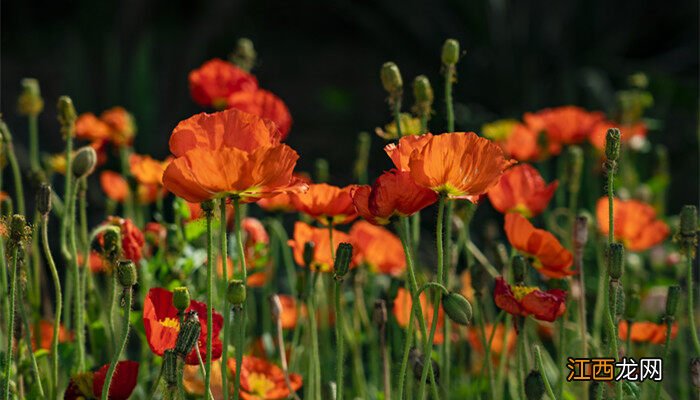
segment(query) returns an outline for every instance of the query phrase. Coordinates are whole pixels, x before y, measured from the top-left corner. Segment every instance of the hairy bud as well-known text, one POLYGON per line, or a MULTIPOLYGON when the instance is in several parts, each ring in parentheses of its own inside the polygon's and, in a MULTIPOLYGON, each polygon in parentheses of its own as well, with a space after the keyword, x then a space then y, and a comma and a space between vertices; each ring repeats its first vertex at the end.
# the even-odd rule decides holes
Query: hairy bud
POLYGON ((247 291, 246 286, 243 281, 234 279, 229 281, 227 289, 227 300, 235 306, 239 306, 243 304, 246 300, 247 296, 247 291))
POLYGON ((50 185, 44 182, 39 188, 36 195, 36 204, 37 210, 43 217, 49 214, 52 208, 52 189, 50 185))
POLYGON ((455 292, 451 292, 447 294, 443 294, 442 299, 442 306, 449 319, 456 323, 465 326, 469 324, 473 314, 472 307, 468 300, 461 294, 455 292))
POLYGON ((453 66, 459 61, 460 51, 460 45, 458 41, 454 39, 447 39, 444 43, 442 48, 441 59, 443 64, 449 66, 453 66))
POLYGON ((135 264, 130 260, 123 260, 119 262, 116 273, 118 280, 121 285, 126 288, 134 286, 137 282, 137 277, 138 277, 135 264))
POLYGON ((335 255, 336 256, 334 264, 334 278, 339 281, 343 280, 344 276, 347 274, 352 257, 353 253, 353 246, 349 243, 340 243, 337 248, 335 255))

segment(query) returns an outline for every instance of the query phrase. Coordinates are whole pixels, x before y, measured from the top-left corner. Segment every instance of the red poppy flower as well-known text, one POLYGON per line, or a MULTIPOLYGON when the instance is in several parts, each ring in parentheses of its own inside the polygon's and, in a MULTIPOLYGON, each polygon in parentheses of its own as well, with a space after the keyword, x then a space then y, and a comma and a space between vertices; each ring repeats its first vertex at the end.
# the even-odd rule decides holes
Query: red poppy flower
MULTIPOLYGON (((143 321, 148 342, 153 353, 162 356, 165 350, 174 348, 180 327, 177 309, 172 304, 173 293, 163 288, 151 288, 144 302, 143 315, 143 321)), ((203 361, 207 360, 206 342, 207 336, 207 304, 192 299, 190 306, 185 312, 194 311, 198 314, 201 330, 198 345, 203 361)), ((222 353, 222 344, 219 334, 223 324, 223 316, 217 312, 213 312, 212 350, 213 360, 220 358, 222 353)), ((194 348, 186 358, 186 363, 190 365, 198 365, 198 357, 194 348)))
POLYGON ((106 110, 101 114, 100 119, 108 125, 110 129, 110 141, 118 146, 131 145, 136 132, 136 127, 132 115, 122 107, 117 106, 110 109, 106 110))
POLYGON ((625 125, 605 120, 603 120, 596 124, 588 138, 589 142, 597 149, 601 151, 601 152, 605 150, 606 140, 606 135, 609 128, 618 128, 621 133, 621 140, 624 142, 629 142, 633 140, 646 137, 647 131, 647 127, 644 122, 640 122, 625 125))
MULTIPOLYGON (((661 243, 668 237, 670 230, 667 224, 661 220, 657 219, 656 212, 652 206, 636 200, 627 200, 613 199, 614 225, 614 237, 623 243, 628 250, 635 251, 641 251, 646 250, 661 243)), ((605 235, 609 235, 609 214, 607 197, 603 197, 597 202, 596 215, 600 232, 605 235)))
MULTIPOLYGON (((54 326, 52 322, 43 319, 39 321, 39 330, 40 336, 38 344, 35 337, 34 338, 35 329, 30 329, 32 344, 34 351, 40 348, 51 351, 53 336, 53 332, 54 326)), ((73 332, 68 331, 62 324, 59 327, 58 339, 59 343, 63 343, 72 341, 74 336, 73 332)))
POLYGON ((276 124, 281 134, 281 139, 284 140, 287 136, 291 128, 292 122, 292 118, 288 108, 281 99, 269 91, 259 89, 255 91, 240 91, 232 93, 227 100, 228 108, 233 108, 271 120, 276 124))
MULTIPOLYGON (((287 386, 283 370, 279 367, 263 359, 251 356, 243 356, 242 363, 240 394, 243 400, 280 400, 289 398, 290 392, 287 386)), ((302 386, 302 376, 290 372, 289 376, 291 389, 295 392, 299 390, 302 386)), ((235 376, 236 370, 236 363, 234 359, 228 359, 228 368, 231 374, 235 376)))
POLYGON ((108 140, 110 137, 110 126, 92 113, 82 113, 77 119, 75 123, 75 137, 78 139, 82 139, 90 141, 99 141, 108 140))
POLYGON ((232 94, 242 91, 255 91, 258 87, 257 79, 252 75, 231 63, 217 58, 215 58, 204 63, 201 67, 190 72, 188 77, 191 96, 195 102, 204 107, 212 107, 216 109, 224 109, 228 104, 228 99, 232 94))
MULTIPOLYGON (((283 330, 284 329, 295 329, 298 319, 298 312, 295 298, 288 295, 281 294, 277 296, 279 297, 282 308, 280 315, 283 330)), ((303 304, 301 307, 304 308, 303 304)))
MULTIPOLYGON (((393 314, 399 326, 406 328, 410 320, 410 316, 412 311, 412 297, 409 291, 404 288, 399 288, 393 306, 393 314)), ((429 301, 424 291, 419 297, 421 307, 426 324, 430 327, 430 321, 432 321, 434 313, 434 307, 429 301)), ((444 312, 441 306, 439 309, 437 327, 434 334, 434 344, 438 345, 444 343, 444 336, 442 328, 444 324, 444 312)), ((414 318, 415 329, 420 335, 419 322, 414 318)))
POLYGON ((508 156, 522 162, 536 160, 540 158, 540 150, 538 144, 538 134, 525 125, 515 120, 500 120, 484 125, 482 129, 483 136, 496 142, 504 151, 508 156))
MULTIPOLYGON (((77 400, 91 398, 99 398, 100 399, 110 364, 106 364, 96 371, 79 374, 71 378, 67 389, 64 395, 64 400, 77 400)), ((131 395, 137 384, 137 380, 139 367, 139 363, 134 361, 124 360, 117 363, 109 389, 108 398, 111 400, 127 400, 131 395)))
POLYGON ((521 164, 513 167, 506 171, 501 178, 498 184, 488 191, 488 196, 491 203, 495 209, 504 214, 511 212, 517 212, 528 218, 538 215, 544 211, 558 186, 558 182, 555 181, 547 185, 537 170, 529 164, 521 164))
POLYGON ((400 240, 393 234, 383 227, 377 226, 365 221, 357 221, 352 227, 349 234, 353 245, 355 246, 355 250, 372 271, 393 276, 398 276, 402 274, 405 269, 405 254, 400 240))
POLYGON ((505 224, 504 228, 509 241, 513 247, 531 257, 534 258, 533 265, 540 273, 551 278, 562 278, 569 275, 575 274, 575 272, 568 269, 573 263, 573 255, 561 245, 554 235, 544 230, 535 228, 528 220, 518 213, 510 213, 505 216, 505 224))
MULTIPOLYGON (((630 334, 630 340, 640 343, 651 343, 659 345, 665 344, 667 327, 666 324, 658 324, 647 321, 640 321, 632 324, 632 329, 630 334)), ((618 332, 620 340, 626 340, 628 335, 629 327, 627 321, 621 320, 618 326, 618 332)), ((673 323, 671 330, 671 337, 672 339, 676 337, 678 330, 678 323, 673 323)))
POLYGON ((145 243, 145 239, 143 233, 135 226, 131 220, 112 216, 107 219, 106 223, 121 228, 122 248, 124 258, 128 259, 136 263, 140 262, 142 255, 142 250, 145 243))
MULTIPOLYGON (((302 222, 295 222, 293 238, 288 241, 288 245, 292 248, 295 260, 298 265, 305 267, 304 260, 304 248, 306 243, 310 242, 314 243, 313 259, 311 267, 318 271, 325 272, 333 271, 333 260, 330 247, 329 229, 323 228, 316 228, 302 222)), ((345 242, 351 242, 350 236, 341 231, 333 230, 333 243, 334 251, 338 244, 345 242)), ((351 268, 355 267, 359 256, 357 252, 353 252, 353 259, 350 265, 351 268)))
POLYGON ((601 112, 589 112, 579 107, 571 106, 561 106, 563 107, 551 108, 542 110, 535 113, 525 113, 524 120, 530 129, 537 133, 544 132, 548 140, 548 152, 553 155, 558 155, 561 151, 563 145, 581 143, 589 136, 594 129, 596 124, 605 118, 601 112))
POLYGON ((127 181, 118 173, 111 171, 103 171, 100 175, 100 184, 102 189, 107 197, 112 200, 119 203, 124 203, 128 198, 130 190, 127 181))
POLYGON ((417 185, 412 179, 409 172, 393 169, 382 174, 371 186, 365 185, 355 187, 351 192, 353 203, 358 214, 373 224, 383 225, 388 224, 393 216, 409 216, 434 203, 437 199, 437 194, 431 190, 417 185))
POLYGON ((309 215, 325 225, 330 222, 334 225, 344 224, 352 221, 357 217, 357 213, 353 204, 353 200, 351 194, 354 185, 347 186, 342 188, 323 183, 308 185, 309 190, 304 193, 296 193, 292 195, 292 202, 297 210, 309 215))
MULTIPOLYGON (((99 252, 95 250, 91 250, 89 255, 88 266, 92 273, 101 273, 106 271, 106 264, 103 259, 99 252)), ((79 268, 84 265, 84 257, 82 253, 78 253, 77 258, 79 268)))
POLYGON ((552 322, 559 316, 565 312, 566 308, 565 304, 567 295, 565 291, 558 289, 543 291, 536 287, 531 287, 516 285, 512 286, 508 285, 502 277, 497 277, 494 292, 494 300, 497 306, 512 315, 525 317, 531 315, 535 318, 540 320, 552 322))
POLYGON ((384 150, 391 159, 395 166, 400 171, 409 171, 409 159, 414 150, 421 150, 433 136, 430 132, 422 135, 415 135, 403 136, 396 144, 392 143, 385 146, 384 150))

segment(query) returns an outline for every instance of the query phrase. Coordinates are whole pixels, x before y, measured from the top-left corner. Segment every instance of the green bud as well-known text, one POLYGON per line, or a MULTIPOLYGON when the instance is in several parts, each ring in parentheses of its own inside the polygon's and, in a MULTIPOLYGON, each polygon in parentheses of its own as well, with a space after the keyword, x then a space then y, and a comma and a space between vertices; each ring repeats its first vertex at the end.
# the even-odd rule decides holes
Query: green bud
POLYGON ((114 229, 109 229, 104 232, 103 237, 103 253, 106 260, 112 265, 116 265, 118 261, 121 257, 122 250, 121 243, 121 234, 118 228, 115 227, 114 229))
POLYGON ((668 288, 668 292, 666 302, 666 308, 665 313, 666 317, 671 319, 675 318, 678 306, 681 288, 677 285, 673 285, 668 288))
POLYGON ((380 75, 382 83, 384 88, 389 94, 393 94, 400 93, 403 87, 403 83, 400 71, 398 67, 395 63, 391 62, 385 62, 380 71, 380 75))
POLYGON ((74 156, 73 164, 72 168, 73 174, 76 178, 82 178, 90 175, 94 170, 97 163, 97 155, 94 149, 90 146, 85 146, 79 149, 78 149, 74 156))
POLYGON ((451 292, 442 295, 442 306, 444 311, 451 320, 456 323, 465 326, 469 324, 473 314, 472 307, 468 300, 461 294, 455 292, 451 292))
POLYGON ((441 57, 443 65, 454 66, 459 61, 460 51, 460 45, 458 41, 454 39, 447 39, 444 43, 442 49, 441 57))
POLYGON ((198 342, 201 331, 201 326, 196 314, 189 314, 184 321, 177 338, 175 346, 175 350, 178 355, 183 358, 187 356, 198 342))
POLYGON ((641 303, 641 299, 639 293, 637 289, 633 289, 628 292, 627 296, 627 300, 624 315, 626 320, 630 320, 631 321, 635 320, 640 308, 641 303))
POLYGON ((77 114, 72 102, 71 97, 66 96, 59 97, 57 108, 58 108, 58 120, 61 126, 61 132, 63 133, 64 137, 70 135, 72 136, 74 133, 74 125, 77 118, 77 114))
POLYGON ((123 260, 118 263, 117 269, 117 277, 119 282, 123 287, 128 288, 134 286, 137 282, 137 272, 135 264, 130 260, 123 260))
POLYGON ((681 211, 680 218, 680 229, 681 235, 686 236, 693 236, 697 234, 697 228, 698 214, 697 207, 693 205, 684 205, 681 211))
POLYGON ((204 213, 208 216, 211 216, 213 212, 214 208, 214 201, 212 200, 207 200, 201 203, 201 208, 204 213))
POLYGON ((166 349, 163 356, 162 373, 163 378, 167 385, 171 387, 177 384, 177 355, 175 349, 166 349))
POLYGON ((190 295, 188 288, 183 286, 184 287, 178 287, 173 290, 173 306, 181 313, 185 311, 190 305, 191 300, 190 295))
POLYGON ((257 53, 251 40, 247 38, 239 38, 236 44, 234 52, 230 57, 231 62, 232 62, 245 71, 250 72, 256 64, 257 58, 257 53))
POLYGON ((21 80, 22 91, 18 100, 18 110, 21 115, 30 116, 36 116, 42 112, 44 104, 40 91, 39 83, 36 79, 30 78, 25 78, 21 80))
POLYGON ((304 244, 303 259, 304 263, 306 267, 310 267, 314 259, 315 249, 315 243, 310 241, 309 241, 304 244))
POLYGON ((605 152, 607 160, 612 161, 617 161, 619 157, 620 151, 620 146, 621 134, 618 128, 609 128, 606 134, 606 143, 605 152))
POLYGON ((337 248, 335 255, 336 257, 334 263, 334 276, 336 280, 342 280, 348 271, 350 263, 352 259, 353 251, 353 246, 349 243, 340 243, 337 248))
POLYGON ((608 260, 608 270, 609 276, 613 279, 619 279, 622 275, 624 268, 624 248, 622 244, 618 243, 611 243, 608 248, 607 254, 608 260))
POLYGON ((36 204, 37 210, 42 216, 46 216, 51 211, 52 207, 52 189, 50 185, 44 182, 39 188, 36 195, 36 204))
POLYGON ((242 305, 246 301, 247 295, 247 290, 246 286, 243 281, 234 279, 229 281, 227 289, 227 300, 232 304, 236 306, 242 305))
POLYGON ((415 101, 414 111, 419 115, 426 116, 430 114, 432 105, 434 100, 434 96, 433 89, 429 80, 425 75, 419 75, 414 79, 413 86, 413 90, 415 101))
POLYGON ((539 400, 543 398, 545 391, 545 386, 543 378, 540 372, 533 369, 527 376, 525 380, 525 391, 527 400, 539 400))
POLYGON ((581 148, 577 146, 569 146, 567 150, 568 156, 568 179, 569 191, 572 193, 578 193, 580 188, 582 171, 583 169, 583 152, 581 148))
POLYGON ((527 260, 521 255, 516 255, 512 260, 511 266, 512 268, 514 280, 516 283, 520 283, 524 282, 524 279, 528 264, 527 260))
POLYGON ((18 246, 28 240, 31 236, 31 231, 28 226, 26 220, 25 216, 18 214, 13 214, 10 220, 10 228, 9 237, 10 241, 13 245, 18 246))

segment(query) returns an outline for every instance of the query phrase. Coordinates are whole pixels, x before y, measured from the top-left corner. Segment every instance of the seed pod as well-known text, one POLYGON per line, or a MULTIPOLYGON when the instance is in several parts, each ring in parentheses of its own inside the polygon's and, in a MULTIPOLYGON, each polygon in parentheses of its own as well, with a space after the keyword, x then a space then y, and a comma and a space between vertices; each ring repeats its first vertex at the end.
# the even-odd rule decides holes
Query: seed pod
POLYGON ((447 294, 443 294, 442 299, 442 306, 444 311, 451 320, 456 323, 465 326, 469 324, 473 314, 472 307, 468 300, 461 294, 455 292, 451 292, 447 294))
POLYGON ((624 268, 624 248, 622 244, 618 243, 611 243, 608 248, 608 270, 609 276, 613 279, 619 279, 622 275, 624 268))
POLYGON ((314 259, 315 247, 315 243, 310 241, 304 243, 303 259, 304 263, 307 268, 310 268, 312 263, 314 259))
POLYGON ((25 78, 21 80, 22 91, 18 99, 18 111, 21 115, 30 116, 36 116, 42 112, 44 105, 43 99, 40 92, 39 82, 35 79, 31 78, 25 78))
POLYGON ((619 129, 615 128, 609 128, 606 134, 606 141, 605 152, 607 160, 612 161, 617 161, 619 157, 620 151, 620 143, 621 135, 619 129))
POLYGON ((173 306, 182 314, 190 305, 191 300, 190 295, 188 288, 183 286, 184 287, 178 287, 173 290, 173 306))
POLYGON ((167 385, 171 387, 177 384, 177 355, 175 350, 171 349, 166 349, 163 356, 162 372, 163 378, 167 385))
POLYGON ((50 185, 44 182, 39 188, 36 195, 36 204, 37 210, 43 217, 49 214, 52 208, 52 189, 50 185))
POLYGON ((403 83, 402 78, 400 71, 398 67, 395 63, 391 62, 385 62, 380 71, 380 75, 382 83, 384 88, 389 94, 394 95, 401 92, 403 87, 403 83))
POLYGON ((678 306, 680 294, 680 286, 674 285, 668 288, 666 303, 665 316, 672 319, 675 318, 678 306))
POLYGON ((135 264, 130 260, 123 260, 118 263, 117 269, 117 277, 119 282, 123 287, 128 288, 134 286, 137 282, 137 273, 135 264))
POLYGON ((77 151, 74 156, 73 167, 72 166, 73 175, 77 178, 82 178, 87 176, 91 174, 94 170, 97 163, 97 156, 96 152, 94 148, 90 146, 84 146, 77 151))
POLYGON ((70 97, 66 96, 59 97, 57 108, 58 108, 58 120, 61 126, 61 131, 65 138, 69 134, 74 136, 74 125, 77 118, 77 115, 71 99, 70 97))
POLYGON ((454 66, 458 62, 460 54, 460 45, 458 41, 454 39, 448 39, 444 42, 441 55, 442 63, 449 66, 454 66))
POLYGON ((512 259, 512 263, 511 265, 515 282, 520 283, 524 282, 524 279, 528 263, 526 259, 521 255, 517 255, 512 259))
POLYGON ((189 315, 184 321, 177 338, 175 348, 176 353, 181 357, 186 357, 192 350, 198 341, 201 333, 201 326, 198 318, 189 315))
POLYGON ((336 249, 334 265, 334 278, 340 282, 348 272, 350 263, 352 258, 353 250, 353 246, 349 243, 340 243, 336 249))
POLYGON ((682 209, 680 216, 680 229, 681 235, 686 236, 695 236, 697 233, 698 216, 698 212, 696 206, 692 205, 685 205, 682 209))
POLYGON ((545 386, 543 378, 540 372, 533 369, 528 375, 525 380, 525 391, 527 400, 539 400, 543 398, 545 391, 545 386))
POLYGON ((610 292, 611 300, 615 298, 615 316, 620 316, 624 314, 625 308, 625 294, 622 285, 618 282, 611 282, 610 292))
POLYGON ((247 294, 246 286, 243 281, 234 279, 229 281, 227 289, 227 299, 231 304, 235 306, 239 306, 243 304, 246 300, 247 294))

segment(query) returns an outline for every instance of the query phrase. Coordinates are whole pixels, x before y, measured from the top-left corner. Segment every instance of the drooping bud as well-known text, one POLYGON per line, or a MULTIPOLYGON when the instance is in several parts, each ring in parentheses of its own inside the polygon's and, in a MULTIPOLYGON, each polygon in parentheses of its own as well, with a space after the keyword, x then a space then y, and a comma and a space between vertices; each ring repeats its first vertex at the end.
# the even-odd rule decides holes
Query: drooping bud
POLYGON ((233 53, 230 57, 231 62, 232 62, 245 71, 250 72, 255 66, 257 59, 257 53, 251 40, 247 38, 240 38, 236 43, 235 49, 233 53))
POLYGON ((239 306, 243 304, 246 300, 247 296, 247 290, 246 286, 242 280, 233 279, 229 281, 227 289, 227 299, 231 304, 235 306, 239 306))
POLYGON ((76 151, 74 157, 72 170, 73 174, 76 178, 82 178, 90 175, 94 170, 97 163, 97 156, 96 152, 94 148, 90 146, 84 146, 76 151))
POLYGON ((71 98, 67 96, 60 96, 58 102, 58 120, 61 126, 61 132, 65 138, 74 135, 74 125, 77 118, 77 114, 72 102, 71 98))
POLYGON ((668 290, 666 302, 665 317, 671 319, 675 318, 678 306, 681 288, 677 285, 673 285, 668 288, 668 290))
POLYGON ((385 62, 380 71, 380 75, 383 87, 390 95, 394 95, 401 92, 403 88, 403 84, 402 77, 400 71, 398 67, 395 63, 391 62, 385 62))
POLYGON ((137 278, 138 276, 135 264, 130 260, 123 260, 118 263, 116 274, 119 282, 123 287, 128 288, 134 286, 137 282, 137 278))
POLYGON ((30 116, 37 116, 42 112, 44 105, 43 99, 41 96, 39 84, 38 80, 31 78, 25 78, 21 80, 22 91, 18 99, 18 111, 21 115, 30 116))
POLYGON ((419 75, 414 79, 413 86, 413 90, 415 101, 414 111, 421 116, 428 116, 431 112, 432 105, 434 100, 434 96, 433 89, 429 80, 425 75, 419 75))
POLYGON ((626 296, 627 300, 625 309, 624 316, 626 320, 631 321, 635 320, 639 310, 641 304, 641 300, 639 292, 636 288, 634 288, 628 292, 626 296))
POLYGON ((543 378, 540 371, 532 370, 527 376, 525 380, 525 392, 527 400, 540 400, 543 398, 545 391, 545 386, 543 378))
POLYGON ((175 386, 177 383, 177 355, 175 350, 171 349, 166 349, 163 356, 162 372, 163 378, 166 383, 169 387, 175 386))
POLYGON ((37 210, 43 217, 49 214, 52 208, 52 189, 50 185, 44 182, 39 188, 36 195, 36 204, 37 210))
POLYGON ((605 151, 606 157, 608 161, 617 161, 619 157, 620 151, 620 145, 621 135, 619 129, 615 128, 609 128, 606 134, 606 142, 605 151))
POLYGON ((472 307, 468 300, 461 294, 455 292, 451 292, 442 295, 442 306, 444 311, 451 320, 456 323, 465 326, 469 324, 473 314, 472 307))
POLYGON ((187 287, 183 286, 182 287, 178 287, 173 290, 173 306, 179 311, 177 312, 183 313, 190 305, 191 300, 189 291, 187 287))
POLYGON ((352 259, 353 251, 353 246, 349 243, 340 243, 337 248, 335 255, 336 257, 334 263, 334 278, 339 281, 343 280, 344 276, 348 273, 350 263, 352 259))
POLYGON ((617 280, 621 277, 624 269, 624 248, 622 244, 618 243, 611 243, 608 248, 607 254, 608 260, 608 271, 610 278, 617 280))
POLYGON ((373 315, 372 313, 373 318, 373 322, 380 327, 383 327, 387 322, 387 318, 388 318, 386 302, 384 299, 377 299, 374 304, 373 315))
POLYGON ((201 325, 198 318, 193 314, 189 314, 185 319, 177 337, 175 348, 176 353, 181 357, 186 357, 191 352, 195 345, 197 345, 201 331, 201 325))
POLYGON ((524 282, 524 279, 527 268, 528 263, 526 259, 521 255, 516 255, 512 260, 512 264, 511 264, 514 280, 516 283, 520 283, 524 282))
POLYGON ((441 59, 443 64, 449 66, 453 66, 459 61, 460 53, 460 45, 458 41, 454 39, 447 39, 444 43, 442 48, 441 59))
POLYGON ((309 242, 305 242, 304 246, 303 257, 304 265, 309 268, 313 262, 314 258, 315 248, 315 243, 311 241, 307 241, 309 242))

